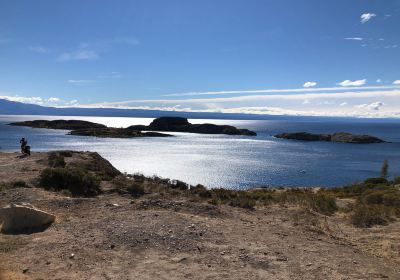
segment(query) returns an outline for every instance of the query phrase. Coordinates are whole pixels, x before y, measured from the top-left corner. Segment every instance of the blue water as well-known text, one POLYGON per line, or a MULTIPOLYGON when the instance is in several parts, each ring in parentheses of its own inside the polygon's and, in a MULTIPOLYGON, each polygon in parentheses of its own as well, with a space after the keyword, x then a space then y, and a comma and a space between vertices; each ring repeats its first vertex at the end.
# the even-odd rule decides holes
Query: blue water
POLYGON ((39 119, 81 119, 105 124, 109 126, 124 127, 135 124, 148 124, 153 120, 146 118, 75 117, 27 116, 0 116, 0 146, 2 151, 19 151, 19 138, 27 137, 33 151, 43 151, 63 149, 94 151, 98 152, 120 170, 129 173, 141 173, 148 176, 155 175, 167 178, 177 179, 193 184, 200 183, 210 187, 220 187, 240 189, 259 186, 338 186, 359 181, 369 177, 379 176, 381 165, 386 158, 390 163, 390 176, 400 175, 400 122, 393 121, 359 120, 317 120, 313 121, 283 120, 189 120, 193 123, 205 123, 228 124, 257 131, 258 137, 173 133, 177 137, 159 138, 108 139, 65 135, 67 131, 7 126, 8 122, 39 119), (277 139, 271 136, 277 133, 303 131, 318 133, 349 132, 359 134, 370 134, 381 138, 392 143, 360 145, 324 142, 306 142, 277 139))

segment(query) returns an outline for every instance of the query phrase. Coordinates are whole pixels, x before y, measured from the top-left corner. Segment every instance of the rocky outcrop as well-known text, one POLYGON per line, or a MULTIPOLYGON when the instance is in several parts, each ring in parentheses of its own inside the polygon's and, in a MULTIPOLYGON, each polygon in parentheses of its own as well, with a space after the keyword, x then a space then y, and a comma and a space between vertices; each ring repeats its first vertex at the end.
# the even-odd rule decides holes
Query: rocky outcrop
POLYGON ((137 125, 131 126, 126 129, 137 131, 156 131, 179 132, 197 133, 204 134, 218 134, 237 135, 256 136, 256 133, 247 129, 239 129, 235 127, 227 125, 203 124, 192 124, 188 122, 187 118, 177 117, 161 117, 154 120, 149 126, 137 125))
POLYGON ((35 120, 33 121, 27 121, 11 123, 8 125, 17 126, 25 126, 35 128, 57 129, 70 130, 86 129, 95 128, 106 128, 106 126, 101 124, 86 121, 78 120, 55 120, 51 121, 45 120, 35 120))
POLYGON ((55 221, 55 216, 46 212, 40 210, 34 207, 30 204, 24 203, 19 204, 12 204, 9 206, 0 209, 0 221, 2 222, 1 233, 6 233, 36 232, 44 230, 48 226, 55 221))
POLYGON ((381 143, 385 142, 385 141, 376 137, 368 135, 354 135, 350 133, 345 133, 343 132, 331 134, 315 134, 304 132, 298 132, 294 133, 284 133, 275 135, 276 138, 281 138, 286 139, 306 141, 327 141, 336 142, 349 143, 362 144, 377 143, 381 143))

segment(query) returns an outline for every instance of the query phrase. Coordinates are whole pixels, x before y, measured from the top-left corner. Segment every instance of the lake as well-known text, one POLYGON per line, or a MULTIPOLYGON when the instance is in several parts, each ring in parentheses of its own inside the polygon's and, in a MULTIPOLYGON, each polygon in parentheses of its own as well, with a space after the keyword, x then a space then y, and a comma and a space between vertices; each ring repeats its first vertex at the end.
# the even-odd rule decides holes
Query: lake
POLYGON ((80 119, 104 124, 115 127, 125 127, 136 124, 148 124, 153 120, 148 118, 34 116, 0 116, 0 151, 19 151, 19 138, 26 137, 33 152, 64 149, 84 151, 96 151, 122 172, 133 173, 141 173, 147 176, 156 175, 162 177, 181 180, 191 184, 203 184, 209 187, 221 187, 237 189, 243 189, 260 186, 309 187, 321 186, 330 187, 353 183, 369 177, 379 176, 383 160, 388 159, 390 167, 390 176, 400 175, 400 122, 392 120, 345 119, 331 119, 297 120, 293 118, 289 120, 218 120, 190 119, 191 123, 203 123, 226 124, 257 131, 257 137, 179 133, 173 133, 175 137, 116 139, 108 139, 66 135, 67 131, 8 126, 9 122, 40 119, 80 119), (322 133, 347 132, 359 134, 368 134, 382 138, 390 143, 364 145, 324 142, 306 142, 277 139, 272 136, 278 133, 299 131, 322 133))

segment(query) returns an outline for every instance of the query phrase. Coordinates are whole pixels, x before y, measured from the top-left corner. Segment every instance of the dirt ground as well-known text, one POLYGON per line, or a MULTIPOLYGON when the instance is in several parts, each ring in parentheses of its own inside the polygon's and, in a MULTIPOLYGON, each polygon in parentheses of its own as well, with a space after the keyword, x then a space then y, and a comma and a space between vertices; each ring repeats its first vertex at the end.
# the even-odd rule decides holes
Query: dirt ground
MULTIPOLYGON (((0 279, 7 279, 400 279, 400 221, 387 226, 358 229, 349 224, 345 215, 340 212, 328 217, 293 206, 277 205, 259 208, 253 211, 227 206, 216 206, 202 202, 195 202, 186 197, 165 197, 154 194, 135 199, 113 193, 105 193, 93 198, 69 198, 60 194, 33 187, 6 190, 0 193, 0 207, 16 202, 26 202, 58 216, 56 222, 43 232, 29 234, 9 235, 0 234, 0 279)), ((32 184, 45 166, 46 153, 35 153, 30 157, 20 159, 15 153, 0 153, 0 182, 21 179, 32 184)))

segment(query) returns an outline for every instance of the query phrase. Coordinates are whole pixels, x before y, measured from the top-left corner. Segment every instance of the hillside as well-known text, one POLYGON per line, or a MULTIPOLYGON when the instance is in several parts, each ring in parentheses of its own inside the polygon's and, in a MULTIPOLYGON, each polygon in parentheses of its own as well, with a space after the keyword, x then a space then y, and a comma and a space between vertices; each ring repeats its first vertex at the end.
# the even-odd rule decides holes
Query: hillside
POLYGON ((155 177, 150 179, 140 175, 126 177, 95 152, 65 152, 33 153, 31 157, 21 158, 15 153, 0 153, 0 206, 25 202, 56 215, 56 222, 44 231, 27 234, 0 234, 0 273, 4 279, 378 279, 383 278, 398 279, 400 259, 400 222, 394 221, 385 226, 376 226, 369 228, 357 228, 349 222, 346 208, 356 201, 351 198, 336 198, 336 205, 317 190, 255 190, 247 192, 233 192, 221 190, 208 191, 200 186, 188 188, 187 184, 155 177), (85 193, 74 185, 60 185, 49 179, 49 174, 65 174, 77 168, 86 176, 85 182, 92 182, 91 191, 85 193), (264 194, 268 194, 254 204, 243 198, 260 197, 264 194), (314 203, 320 199, 324 203, 314 203))

